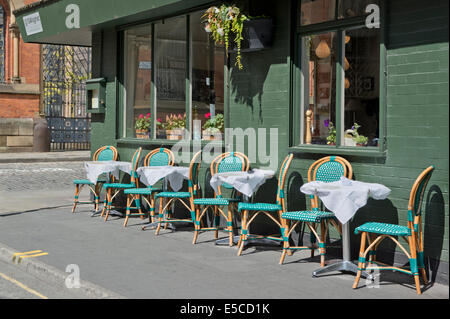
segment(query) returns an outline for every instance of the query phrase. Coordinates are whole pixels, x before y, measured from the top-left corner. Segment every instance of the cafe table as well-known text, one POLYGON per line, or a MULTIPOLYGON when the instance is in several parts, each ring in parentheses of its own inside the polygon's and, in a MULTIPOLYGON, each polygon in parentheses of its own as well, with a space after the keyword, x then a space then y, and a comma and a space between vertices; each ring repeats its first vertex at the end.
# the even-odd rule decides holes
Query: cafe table
MULTIPOLYGON (((132 167, 130 162, 127 162, 110 160, 108 161, 88 161, 84 162, 84 168, 86 172, 87 179, 94 184, 96 184, 99 176, 105 173, 107 174, 111 174, 117 179, 119 180, 120 170, 130 175, 132 167)), ((123 214, 115 210, 111 210, 109 214, 114 215, 123 216, 123 214)), ((93 211, 92 217, 99 213, 102 211, 93 211)))
MULTIPOLYGON (((160 180, 164 179, 163 187, 164 191, 167 191, 169 183, 172 190, 176 192, 182 189, 183 181, 189 179, 189 167, 175 166, 167 165, 165 166, 145 166, 139 167, 136 171, 140 181, 147 186, 150 187, 157 183, 160 180)), ((159 224, 156 222, 146 224, 142 228, 143 230, 149 227, 154 227, 159 224)), ((167 227, 171 229, 175 230, 175 226, 171 223, 167 223, 167 227)))
MULTIPOLYGON (((326 208, 333 212, 338 220, 342 225, 342 248, 343 256, 342 260, 319 269, 313 272, 314 277, 330 272, 337 271, 344 271, 351 272, 356 274, 358 270, 356 265, 351 261, 350 230, 350 221, 360 208, 366 205, 369 197, 378 200, 386 199, 392 190, 381 184, 373 183, 368 183, 350 180, 343 177, 338 181, 328 183, 317 181, 310 182, 303 185, 300 189, 301 192, 308 195, 314 195, 318 196, 326 208)), ((365 271, 362 275, 367 278, 372 278, 365 271)))
MULTIPOLYGON (((226 184, 231 186, 243 195, 243 201, 247 203, 254 193, 256 193, 260 186, 264 184, 267 180, 272 178, 275 174, 275 172, 271 170, 255 169, 247 171, 225 172, 215 174, 211 177, 210 184, 216 193, 217 194, 219 186, 226 184)), ((261 244, 274 244, 279 245, 279 242, 264 238, 250 238, 245 244, 246 245, 250 243, 261 244)), ((229 245, 229 238, 216 240, 216 245, 229 245)), ((233 237, 233 241, 236 245, 239 242, 240 236, 238 235, 233 237)))
POLYGON ((120 170, 130 175, 131 169, 131 162, 126 162, 110 160, 108 161, 88 161, 84 162, 84 167, 87 175, 87 179, 94 184, 96 184, 99 176, 102 174, 107 173, 112 174, 115 178, 119 179, 120 170))

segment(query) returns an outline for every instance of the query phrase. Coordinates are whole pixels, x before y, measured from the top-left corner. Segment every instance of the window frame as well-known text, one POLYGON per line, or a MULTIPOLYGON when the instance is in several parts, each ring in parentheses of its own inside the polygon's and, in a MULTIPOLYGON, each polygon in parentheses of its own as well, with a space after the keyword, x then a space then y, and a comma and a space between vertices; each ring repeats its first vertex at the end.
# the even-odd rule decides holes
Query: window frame
POLYGON ((296 12, 297 19, 292 22, 295 24, 292 69, 292 96, 291 111, 292 117, 291 126, 290 151, 297 152, 328 154, 335 154, 380 157, 385 157, 387 153, 386 132, 386 94, 387 78, 384 18, 385 16, 385 8, 384 1, 380 0, 380 70, 379 115, 379 147, 358 147, 341 145, 343 132, 344 100, 344 81, 345 73, 343 63, 345 55, 345 31, 365 26, 365 22, 367 15, 318 23, 304 26, 301 26, 299 22, 299 14, 301 7, 301 1, 297 1, 296 12), (327 32, 336 32, 338 37, 338 61, 336 65, 336 145, 324 145, 302 144, 304 132, 304 121, 303 84, 301 64, 301 41, 302 37, 327 32))
MULTIPOLYGON (((118 47, 117 51, 118 57, 118 90, 117 99, 118 109, 117 120, 118 124, 117 129, 117 141, 121 143, 160 145, 172 145, 182 143, 191 144, 200 142, 202 146, 211 143, 218 144, 223 146, 225 143, 225 133, 222 140, 206 140, 194 141, 192 135, 192 72, 191 68, 192 64, 192 35, 190 25, 190 18, 193 13, 207 9, 207 5, 203 8, 198 8, 185 12, 138 22, 131 24, 118 27, 118 47), (186 75, 185 80, 186 84, 186 96, 185 107, 187 123, 185 129, 190 131, 189 139, 177 140, 160 139, 156 138, 157 101, 156 96, 155 69, 153 61, 152 63, 150 89, 151 93, 150 105, 152 124, 152 136, 148 139, 142 139, 126 136, 125 110, 126 106, 126 90, 124 82, 126 74, 125 67, 125 31, 131 29, 149 25, 151 32, 151 46, 152 58, 155 53, 155 25, 171 18, 177 17, 185 17, 186 29, 186 75)), ((225 59, 224 64, 224 125, 228 128, 229 120, 229 111, 228 100, 229 89, 228 85, 229 73, 229 61, 225 59)))

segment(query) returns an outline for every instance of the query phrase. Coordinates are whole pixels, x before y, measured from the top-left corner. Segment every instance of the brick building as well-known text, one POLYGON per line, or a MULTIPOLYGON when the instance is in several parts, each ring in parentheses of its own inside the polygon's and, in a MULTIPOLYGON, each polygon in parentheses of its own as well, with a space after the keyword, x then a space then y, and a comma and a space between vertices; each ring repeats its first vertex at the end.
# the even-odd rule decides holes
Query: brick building
POLYGON ((33 118, 39 115, 40 95, 40 44, 34 44, 24 43, 20 35, 13 12, 15 10, 36 1, 34 0, 0 0, 0 152, 8 152, 31 151, 33 144, 33 118))

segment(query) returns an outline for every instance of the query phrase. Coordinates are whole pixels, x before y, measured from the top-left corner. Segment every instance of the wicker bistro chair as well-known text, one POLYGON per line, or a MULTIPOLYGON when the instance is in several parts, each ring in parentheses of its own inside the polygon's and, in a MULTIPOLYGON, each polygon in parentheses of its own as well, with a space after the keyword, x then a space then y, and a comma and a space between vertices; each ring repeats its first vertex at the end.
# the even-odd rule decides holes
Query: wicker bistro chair
POLYGON ((241 223, 241 233, 239 243, 238 257, 242 254, 243 249, 247 240, 252 237, 259 238, 266 238, 274 240, 283 241, 282 238, 271 236, 264 236, 249 234, 249 228, 251 224, 259 214, 263 213, 275 222, 280 228, 282 236, 287 225, 286 220, 281 219, 282 212, 285 212, 285 203, 284 186, 287 173, 293 158, 293 154, 289 154, 282 163, 280 170, 277 189, 276 204, 262 203, 239 203, 238 210, 242 214, 241 223))
POLYGON ((188 192, 175 192, 167 191, 161 192, 156 195, 156 199, 159 199, 159 212, 157 221, 158 225, 155 234, 158 235, 163 223, 166 230, 167 223, 187 222, 195 224, 195 211, 193 201, 198 195, 199 185, 199 181, 198 177, 201 160, 201 151, 198 151, 193 157, 190 163, 189 170, 188 192), (183 204, 187 208, 190 213, 191 217, 190 219, 175 219, 171 218, 171 214, 167 210, 177 200, 183 204), (189 204, 185 203, 184 199, 189 199, 189 204), (164 213, 167 213, 168 217, 164 219, 164 213), (163 200, 167 200, 167 201, 163 207, 163 200))
MULTIPOLYGON (((136 206, 140 207, 140 201, 142 197, 145 200, 149 206, 150 214, 150 221, 154 223, 154 201, 156 192, 161 192, 163 189, 155 187, 149 186, 145 188, 130 188, 124 190, 124 194, 127 195, 127 200, 126 217, 124 223, 124 227, 126 227, 130 216, 140 216, 141 220, 145 214, 143 214, 141 209, 139 208, 139 213, 131 213, 131 206, 134 201, 136 206)), ((144 159, 144 166, 157 166, 174 165, 174 156, 171 150, 164 148, 156 149, 148 153, 144 159)))
MULTIPOLYGON (((136 172, 140 156, 142 151, 142 147, 139 147, 135 152, 131 160, 131 170, 130 174, 131 178, 130 183, 107 183, 103 184, 103 187, 106 191, 106 202, 103 208, 101 215, 102 217, 106 213, 105 217, 105 221, 107 221, 109 216, 110 211, 112 207, 112 203, 114 199, 122 190, 130 188, 138 188, 138 180, 136 172)), ((141 203, 137 202, 137 208, 141 212, 140 204, 141 203)))
MULTIPOLYGON (((223 230, 229 232, 229 245, 233 246, 233 233, 232 214, 235 208, 235 206, 242 198, 223 198, 221 187, 219 187, 217 193, 214 193, 214 198, 198 198, 193 200, 195 211, 195 218, 194 225, 195 229, 194 233, 193 244, 197 243, 198 236, 201 231, 215 231, 215 238, 217 239, 218 235, 220 216, 221 215, 226 219, 227 225, 223 230), (214 219, 213 227, 202 227, 201 221, 205 214, 210 208, 213 209, 215 218, 214 219), (227 213, 221 208, 225 206, 227 207, 227 213)), ((211 175, 218 173, 241 171, 248 171, 249 167, 249 161, 246 155, 239 152, 227 152, 220 155, 213 160, 210 166, 211 175)), ((227 189, 233 189, 233 187, 225 183, 222 186, 227 189)))
MULTIPOLYGON (((84 186, 88 186, 91 191, 94 195, 94 202, 95 212, 97 212, 99 207, 99 197, 102 185, 103 185, 104 181, 99 181, 95 184, 91 182, 87 179, 79 179, 73 181, 75 188, 74 205, 73 203, 72 213, 74 213, 76 208, 77 204, 81 203, 82 204, 93 203, 91 202, 81 202, 77 199, 79 199, 79 195, 84 186)), ((117 160, 118 154, 116 148, 113 146, 103 146, 96 151, 93 156, 93 161, 102 161, 117 160)))
MULTIPOLYGON (((302 211, 284 212, 281 217, 285 220, 289 220, 290 226, 285 231, 284 239, 285 243, 282 255, 279 263, 282 264, 286 256, 286 253, 292 250, 302 250, 307 249, 311 250, 311 257, 314 257, 315 242, 318 241, 319 250, 321 257, 321 267, 325 267, 326 240, 330 222, 341 234, 342 232, 341 226, 336 219, 334 213, 326 211, 319 210, 319 204, 317 196, 311 195, 311 211, 302 211), (289 245, 289 238, 292 232, 300 222, 305 223, 311 232, 311 247, 305 246, 298 246, 294 247, 289 245), (321 229, 319 235, 317 229, 319 224, 321 229)), ((337 156, 328 156, 318 160, 311 165, 308 171, 308 182, 314 181, 331 182, 338 181, 343 176, 351 180, 353 175, 353 171, 350 163, 344 158, 337 156)))
POLYGON ((435 166, 430 166, 420 174, 413 185, 410 195, 407 214, 407 226, 374 222, 365 223, 354 230, 356 234, 361 233, 361 242, 358 267, 358 272, 354 283, 353 288, 357 288, 361 275, 362 271, 369 270, 390 270, 399 271, 414 276, 417 294, 421 294, 419 272, 420 270, 425 286, 428 282, 424 266, 422 220, 421 215, 421 210, 423 195, 435 166), (376 261, 376 250, 382 241, 388 237, 409 257, 409 270, 404 267, 395 267, 376 261), (409 253, 401 244, 395 237, 402 237, 409 246, 409 253), (366 265, 366 258, 369 253, 368 267, 366 265), (366 249, 366 239, 369 243, 366 249))

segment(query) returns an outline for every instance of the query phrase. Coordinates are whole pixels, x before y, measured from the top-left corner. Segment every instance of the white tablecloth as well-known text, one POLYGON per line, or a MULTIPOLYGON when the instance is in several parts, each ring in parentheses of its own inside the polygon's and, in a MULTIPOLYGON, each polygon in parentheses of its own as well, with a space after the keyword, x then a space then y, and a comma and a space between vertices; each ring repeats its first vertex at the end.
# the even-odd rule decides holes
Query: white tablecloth
POLYGON ((99 176, 104 173, 111 173, 114 177, 119 178, 120 170, 130 175, 131 171, 131 163, 129 162, 114 161, 89 161, 84 163, 85 168, 88 180, 95 184, 97 181, 99 176))
POLYGON ((310 195, 317 195, 323 203, 327 209, 333 212, 339 221, 343 224, 347 223, 356 213, 358 209, 366 205, 369 197, 378 200, 386 199, 392 191, 384 185, 373 183, 367 183, 350 180, 344 177, 341 177, 340 181, 328 183, 316 181, 307 183, 300 188, 301 192, 310 195))
POLYGON ((184 179, 189 179, 189 167, 165 166, 145 166, 137 168, 137 173, 141 182, 148 186, 152 186, 156 183, 163 178, 165 178, 169 181, 171 188, 175 191, 179 191, 182 187, 184 179))
POLYGON ((227 172, 214 174, 210 180, 210 184, 216 193, 218 192, 218 187, 225 183, 230 185, 247 197, 251 197, 266 180, 272 178, 276 172, 269 170, 253 169, 253 170, 246 172, 241 171, 237 172, 227 172))

